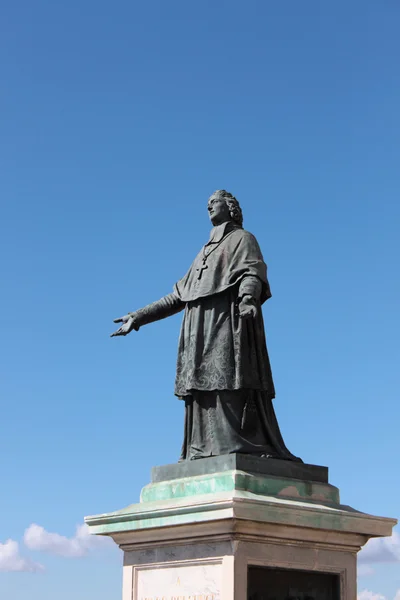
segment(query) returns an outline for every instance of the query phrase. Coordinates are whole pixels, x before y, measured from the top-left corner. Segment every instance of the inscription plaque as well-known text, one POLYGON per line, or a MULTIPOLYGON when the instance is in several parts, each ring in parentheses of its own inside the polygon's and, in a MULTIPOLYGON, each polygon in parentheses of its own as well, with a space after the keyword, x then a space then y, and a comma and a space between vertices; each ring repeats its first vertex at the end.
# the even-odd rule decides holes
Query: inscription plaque
POLYGON ((178 566, 170 566, 155 568, 138 569, 136 572, 136 595, 135 600, 221 600, 221 563, 209 564, 202 564, 178 566))

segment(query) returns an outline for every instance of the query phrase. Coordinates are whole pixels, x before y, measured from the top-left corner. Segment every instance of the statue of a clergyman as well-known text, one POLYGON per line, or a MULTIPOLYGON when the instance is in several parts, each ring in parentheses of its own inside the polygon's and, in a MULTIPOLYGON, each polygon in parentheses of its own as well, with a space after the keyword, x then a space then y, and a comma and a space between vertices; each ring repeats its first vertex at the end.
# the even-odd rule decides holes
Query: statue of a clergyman
POLYGON ((111 336, 125 336, 133 330, 138 331, 141 326, 184 311, 179 343, 175 389, 176 396, 185 401, 185 424, 181 460, 202 458, 232 453, 241 453, 300 461, 287 450, 281 435, 272 403, 275 393, 266 343, 261 306, 271 295, 264 261, 258 244, 254 236, 243 229, 242 211, 236 198, 225 190, 218 190, 208 199, 208 210, 213 226, 209 240, 195 259, 186 275, 175 284, 173 292, 158 301, 114 321, 123 325, 111 336))

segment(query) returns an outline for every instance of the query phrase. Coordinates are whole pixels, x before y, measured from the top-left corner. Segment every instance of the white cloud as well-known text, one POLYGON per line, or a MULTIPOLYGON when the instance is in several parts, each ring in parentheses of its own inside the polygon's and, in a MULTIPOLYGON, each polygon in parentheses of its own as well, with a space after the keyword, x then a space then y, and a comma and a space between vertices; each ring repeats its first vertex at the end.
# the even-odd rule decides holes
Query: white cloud
MULTIPOLYGON (((376 593, 369 591, 371 590, 364 590, 357 595, 357 600, 386 600, 386 597, 381 594, 374 594, 376 593)), ((393 600, 400 600, 400 590, 397 590, 396 594, 393 600)))
MULTIPOLYGON (((357 600, 387 600, 386 597, 381 594, 372 592, 373 591, 367 590, 366 589, 361 592, 357 595, 357 600)), ((394 600, 400 600, 400 589, 399 589, 396 594, 394 598, 394 600)))
POLYGON ((43 527, 36 524, 31 524, 26 530, 24 534, 24 543, 29 549, 41 551, 51 554, 67 557, 81 557, 87 555, 90 550, 107 545, 111 544, 110 538, 106 538, 89 534, 89 528, 84 524, 77 526, 75 536, 68 538, 59 534, 46 531, 43 527))
POLYGON ((364 590, 358 594, 357 599, 358 600, 386 600, 385 596, 382 595, 378 593, 378 594, 368 590, 364 590))
POLYGON ((359 559, 360 563, 371 563, 386 562, 391 563, 400 562, 400 534, 395 531, 391 537, 381 538, 372 538, 359 553, 359 559))
POLYGON ((357 600, 386 600, 385 596, 382 596, 382 594, 375 594, 374 592, 370 592, 370 590, 364 590, 357 595, 357 600))
POLYGON ((43 571, 43 566, 30 560, 30 559, 25 558, 19 554, 19 546, 16 541, 9 539, 4 544, 0 543, 0 571, 7 572, 20 572, 22 571, 29 572, 43 571))

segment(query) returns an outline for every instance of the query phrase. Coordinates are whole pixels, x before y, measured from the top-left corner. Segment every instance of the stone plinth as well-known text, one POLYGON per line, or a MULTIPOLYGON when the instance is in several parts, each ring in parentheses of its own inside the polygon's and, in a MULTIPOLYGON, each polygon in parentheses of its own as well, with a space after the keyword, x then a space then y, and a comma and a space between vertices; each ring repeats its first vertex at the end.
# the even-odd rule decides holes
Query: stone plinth
POLYGON ((152 482, 142 490, 140 503, 115 512, 86 518, 91 533, 111 536, 124 552, 123 600, 264 600, 287 600, 292 597, 307 600, 356 600, 356 556, 361 547, 372 537, 391 535, 396 520, 364 514, 340 503, 338 489, 327 482, 327 468, 237 455, 232 455, 154 468, 152 482))

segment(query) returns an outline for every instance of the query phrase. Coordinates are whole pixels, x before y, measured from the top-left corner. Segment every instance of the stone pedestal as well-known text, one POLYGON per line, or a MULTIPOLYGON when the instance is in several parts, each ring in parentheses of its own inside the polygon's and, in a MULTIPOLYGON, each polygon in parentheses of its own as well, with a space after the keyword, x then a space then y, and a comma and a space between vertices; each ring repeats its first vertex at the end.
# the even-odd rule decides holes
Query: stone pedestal
POLYGON ((364 514, 339 503, 339 490, 328 483, 328 470, 324 467, 239 455, 230 455, 153 468, 152 483, 142 489, 140 503, 115 512, 85 518, 92 533, 111 536, 124 552, 123 583, 123 600, 248 600, 356 600, 356 556, 361 547, 372 537, 391 535, 396 520, 364 514))

